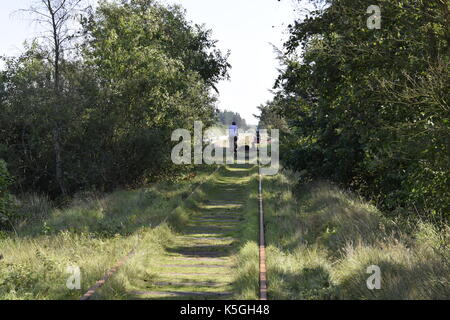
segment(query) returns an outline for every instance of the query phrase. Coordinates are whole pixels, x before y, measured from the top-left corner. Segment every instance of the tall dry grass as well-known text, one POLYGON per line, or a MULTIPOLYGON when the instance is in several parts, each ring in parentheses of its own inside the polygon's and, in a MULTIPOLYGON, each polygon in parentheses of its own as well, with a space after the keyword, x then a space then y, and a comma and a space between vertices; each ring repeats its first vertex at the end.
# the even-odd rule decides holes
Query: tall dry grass
POLYGON ((267 178, 264 183, 264 195, 266 207, 266 222, 268 250, 268 270, 270 297, 276 299, 450 299, 449 278, 450 273, 449 256, 449 227, 439 230, 429 223, 419 221, 399 222, 380 212, 372 205, 355 195, 323 182, 294 187, 294 182, 299 180, 291 173, 267 178), (371 264, 381 268, 381 289, 368 290, 366 282, 371 274, 366 271, 371 264))

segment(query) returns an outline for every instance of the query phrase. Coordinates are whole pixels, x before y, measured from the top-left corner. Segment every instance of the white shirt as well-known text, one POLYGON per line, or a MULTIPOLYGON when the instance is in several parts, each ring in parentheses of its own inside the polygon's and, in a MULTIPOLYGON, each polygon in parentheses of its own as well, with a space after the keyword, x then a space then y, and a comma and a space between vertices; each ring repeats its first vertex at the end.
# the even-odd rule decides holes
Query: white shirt
POLYGON ((229 130, 229 136, 232 137, 236 137, 238 134, 238 127, 235 125, 230 125, 229 130))

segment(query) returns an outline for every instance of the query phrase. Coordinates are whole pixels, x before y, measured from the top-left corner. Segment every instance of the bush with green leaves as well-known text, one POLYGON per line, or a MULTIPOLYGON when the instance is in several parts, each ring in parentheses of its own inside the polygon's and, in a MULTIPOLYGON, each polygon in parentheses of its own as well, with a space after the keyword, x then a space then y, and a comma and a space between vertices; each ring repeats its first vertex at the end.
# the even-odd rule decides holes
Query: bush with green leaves
POLYGON ((289 125, 289 132, 282 137, 282 156, 285 165, 314 179, 325 179, 353 189, 373 200, 384 210, 411 213, 433 221, 449 220, 449 184, 448 165, 450 161, 449 142, 450 70, 450 42, 448 9, 444 2, 437 0, 418 1, 412 0, 381 0, 377 3, 382 9, 382 27, 378 31, 367 28, 367 8, 374 3, 370 0, 311 0, 310 2, 324 4, 289 26, 290 38, 281 57, 284 67, 276 83, 277 94, 272 102, 263 107, 262 123, 269 122, 271 111, 284 117, 289 125))
POLYGON ((73 194, 81 190, 111 191, 119 187, 136 185, 178 175, 187 168, 173 165, 170 157, 172 148, 171 133, 178 128, 193 129, 193 121, 203 121, 206 126, 215 122, 216 85, 219 81, 228 78, 228 54, 220 52, 209 30, 188 21, 182 8, 178 6, 166 6, 154 1, 131 0, 127 1, 101 1, 95 10, 86 12, 77 32, 86 36, 78 41, 80 50, 61 59, 59 67, 59 89, 62 94, 55 98, 54 67, 47 58, 53 51, 39 40, 28 45, 21 56, 6 59, 4 70, 0 72, 0 125, 0 158, 4 158, 15 178, 14 189, 29 193, 46 193, 53 199, 65 194, 73 194), (55 100, 60 107, 55 110, 55 100), (59 175, 58 166, 63 172, 59 175))
POLYGON ((5 160, 0 159, 0 229, 10 224, 10 220, 12 217, 12 204, 11 197, 9 193, 8 188, 12 183, 12 179, 7 169, 5 160))

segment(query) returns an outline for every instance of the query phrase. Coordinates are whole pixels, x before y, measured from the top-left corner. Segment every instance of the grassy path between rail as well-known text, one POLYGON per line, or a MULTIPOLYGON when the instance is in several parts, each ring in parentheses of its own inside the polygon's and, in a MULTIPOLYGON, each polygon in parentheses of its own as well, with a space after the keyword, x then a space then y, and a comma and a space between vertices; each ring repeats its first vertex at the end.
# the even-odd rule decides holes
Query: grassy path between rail
POLYGON ((257 222, 256 167, 245 165, 236 165, 228 167, 223 167, 207 181, 192 198, 177 209, 184 220, 181 226, 163 245, 163 250, 154 251, 150 243, 143 243, 135 257, 106 285, 98 293, 95 298, 100 299, 108 298, 129 299, 248 299, 257 297, 258 283, 257 222))

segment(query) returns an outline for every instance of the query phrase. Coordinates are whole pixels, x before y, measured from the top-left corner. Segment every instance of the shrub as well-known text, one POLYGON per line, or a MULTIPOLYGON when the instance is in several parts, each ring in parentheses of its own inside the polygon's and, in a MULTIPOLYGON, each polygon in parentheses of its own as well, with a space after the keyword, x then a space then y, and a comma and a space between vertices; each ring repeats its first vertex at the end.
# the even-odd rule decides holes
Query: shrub
POLYGON ((0 228, 5 228, 5 226, 11 225, 11 221, 13 213, 11 197, 8 191, 8 187, 12 184, 12 179, 7 169, 5 161, 0 159, 0 228))

